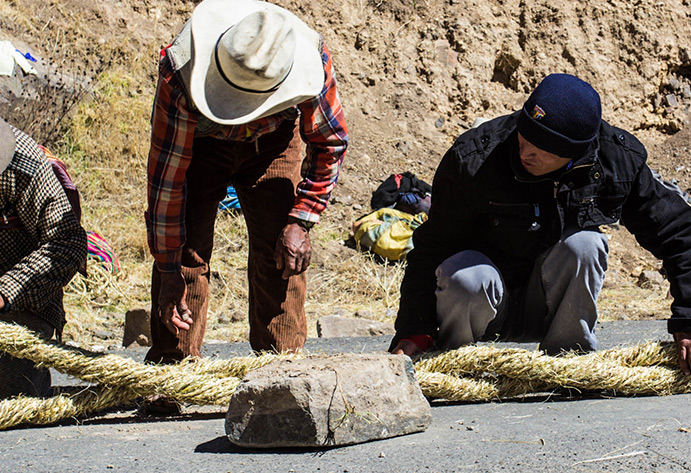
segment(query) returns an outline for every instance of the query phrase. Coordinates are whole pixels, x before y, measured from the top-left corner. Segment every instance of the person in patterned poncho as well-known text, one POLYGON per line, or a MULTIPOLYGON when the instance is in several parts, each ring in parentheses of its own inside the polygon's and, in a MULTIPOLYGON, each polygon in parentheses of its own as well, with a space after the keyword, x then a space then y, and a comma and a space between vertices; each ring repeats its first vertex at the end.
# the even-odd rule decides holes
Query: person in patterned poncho
MULTIPOLYGON (((60 337, 66 321, 63 303, 63 288, 75 274, 86 257, 87 247, 86 234, 75 215, 66 195, 44 153, 37 143, 23 132, 0 119, 0 321, 26 326, 45 338, 60 337)), ((51 379, 48 369, 35 367, 32 362, 0 353, 0 399, 22 394, 32 396, 46 396, 50 394, 51 379)))

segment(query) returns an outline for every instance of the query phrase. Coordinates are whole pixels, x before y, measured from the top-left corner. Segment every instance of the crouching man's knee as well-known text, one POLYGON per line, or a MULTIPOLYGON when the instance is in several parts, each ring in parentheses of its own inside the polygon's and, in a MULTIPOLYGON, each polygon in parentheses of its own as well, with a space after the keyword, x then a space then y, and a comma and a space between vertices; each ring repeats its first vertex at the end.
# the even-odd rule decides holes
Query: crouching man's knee
POLYGON ((496 316, 503 299, 504 285, 498 270, 487 256, 475 251, 463 251, 445 260, 436 270, 437 282, 436 296, 437 300, 437 319, 439 327, 438 347, 444 349, 454 349, 478 340, 484 335, 488 325, 496 316))

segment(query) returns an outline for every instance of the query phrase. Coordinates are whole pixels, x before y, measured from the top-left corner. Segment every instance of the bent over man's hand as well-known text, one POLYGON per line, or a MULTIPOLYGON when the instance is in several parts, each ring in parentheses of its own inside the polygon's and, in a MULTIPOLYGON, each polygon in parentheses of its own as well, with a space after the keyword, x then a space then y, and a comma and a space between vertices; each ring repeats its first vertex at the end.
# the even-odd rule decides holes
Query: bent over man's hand
POLYGON ((190 326, 193 322, 190 311, 185 300, 186 290, 186 284, 183 276, 181 272, 174 272, 172 273, 161 273, 161 285, 158 298, 160 316, 163 323, 170 332, 177 335, 180 329, 185 330, 189 330, 190 326))
POLYGON ((682 371, 685 375, 691 375, 691 332, 676 332, 674 335, 680 367, 682 371))
POLYGON ((308 230, 296 223, 290 223, 285 226, 277 240, 274 257, 277 269, 283 270, 282 279, 287 279, 293 275, 299 274, 305 271, 309 265, 312 250, 310 237, 308 230))

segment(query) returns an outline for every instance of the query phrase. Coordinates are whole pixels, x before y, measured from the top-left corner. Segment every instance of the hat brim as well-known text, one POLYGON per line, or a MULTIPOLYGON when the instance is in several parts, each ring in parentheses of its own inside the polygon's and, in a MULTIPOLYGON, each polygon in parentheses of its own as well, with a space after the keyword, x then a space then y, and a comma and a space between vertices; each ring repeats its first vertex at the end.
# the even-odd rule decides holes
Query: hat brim
POLYGON ((8 166, 14 156, 16 145, 16 141, 14 133, 9 125, 4 120, 0 118, 0 172, 3 172, 8 166))
POLYGON ((195 8, 191 20, 192 52, 192 71, 190 83, 190 93, 196 107, 204 116, 217 123, 228 125, 243 124, 288 108, 318 95, 323 87, 325 76, 319 48, 320 38, 318 34, 293 14, 277 6, 266 2, 253 0, 205 0, 195 8), (253 12, 272 9, 280 10, 292 22, 296 37, 296 51, 293 66, 287 77, 275 91, 264 93, 247 92, 237 89, 225 81, 217 67, 214 55, 218 38, 229 28, 253 12))

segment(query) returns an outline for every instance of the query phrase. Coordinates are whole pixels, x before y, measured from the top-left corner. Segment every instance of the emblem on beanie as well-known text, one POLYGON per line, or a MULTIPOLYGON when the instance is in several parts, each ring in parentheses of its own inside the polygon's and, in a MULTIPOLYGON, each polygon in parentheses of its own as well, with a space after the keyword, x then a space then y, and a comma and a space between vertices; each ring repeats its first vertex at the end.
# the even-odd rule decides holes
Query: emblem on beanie
POLYGON ((534 120, 538 120, 542 118, 546 115, 545 111, 539 106, 535 105, 533 109, 533 112, 532 117, 534 120))

